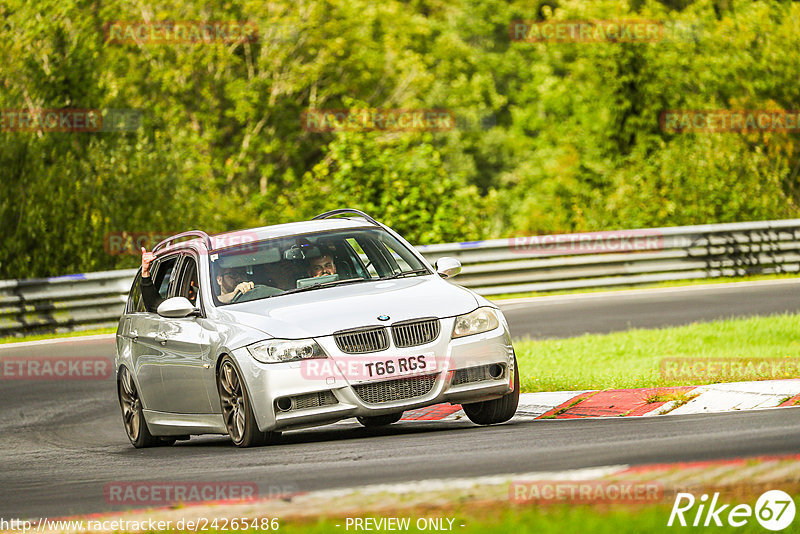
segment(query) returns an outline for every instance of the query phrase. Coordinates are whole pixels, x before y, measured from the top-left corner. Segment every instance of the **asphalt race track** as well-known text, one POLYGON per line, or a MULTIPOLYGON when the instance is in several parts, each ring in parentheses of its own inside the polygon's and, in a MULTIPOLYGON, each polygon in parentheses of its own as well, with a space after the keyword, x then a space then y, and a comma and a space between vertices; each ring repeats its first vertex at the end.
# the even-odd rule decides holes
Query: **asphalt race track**
MULTIPOLYGON (((166 448, 136 450, 126 441, 112 378, 102 380, 40 381, 0 380, 0 518, 52 517, 119 509, 105 502, 104 487, 109 482, 140 481, 257 482, 262 496, 270 491, 301 491, 403 481, 588 467, 601 465, 702 460, 800 452, 800 409, 778 409, 709 415, 695 415, 654 418, 519 421, 493 427, 478 427, 466 421, 428 422, 403 422, 384 429, 366 429, 354 425, 332 425, 316 429, 285 433, 277 445, 257 449, 237 450, 227 438, 210 435, 166 448)), ((782 282, 735 288, 724 287, 553 299, 536 303, 504 305, 515 336, 552 337, 690 322, 735 316, 778 313, 800 310, 800 283, 782 282)), ((0 356, 113 356, 113 341, 103 339, 1 348, 0 356)))

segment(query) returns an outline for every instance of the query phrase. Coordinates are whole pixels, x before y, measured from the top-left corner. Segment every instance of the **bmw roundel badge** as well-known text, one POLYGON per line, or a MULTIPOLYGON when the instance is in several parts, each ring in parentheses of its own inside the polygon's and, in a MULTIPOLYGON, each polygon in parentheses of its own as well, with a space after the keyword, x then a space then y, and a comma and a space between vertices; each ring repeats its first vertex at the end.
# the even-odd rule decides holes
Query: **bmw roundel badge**
POLYGON ((387 321, 391 318, 387 315, 379 315, 377 318, 378 320, 383 321, 387 321))

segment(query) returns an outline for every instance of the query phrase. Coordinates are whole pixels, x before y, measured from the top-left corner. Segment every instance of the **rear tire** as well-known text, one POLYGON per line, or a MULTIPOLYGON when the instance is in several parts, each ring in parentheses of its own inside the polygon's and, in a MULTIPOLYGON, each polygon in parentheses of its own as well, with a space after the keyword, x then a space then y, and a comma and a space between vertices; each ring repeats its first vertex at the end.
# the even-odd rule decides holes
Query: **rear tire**
POLYGON ((514 355, 514 391, 507 394, 500 398, 488 401, 479 402, 475 403, 463 404, 462 408, 467 416, 473 423, 481 425, 487 425, 503 423, 511 419, 516 412, 519 400, 519 375, 518 366, 514 355))
POLYGON ((150 434, 143 413, 142 403, 130 372, 126 367, 121 367, 117 383, 118 397, 122 413, 123 423, 128 437, 132 445, 136 448, 144 448, 158 446, 168 446, 173 444, 175 440, 170 438, 161 439, 150 434))
POLYGON ((394 423, 398 421, 402 418, 403 412, 379 416, 369 416, 357 417, 357 419, 361 425, 368 428, 386 426, 394 423))
POLYGON ((221 364, 217 378, 217 384, 223 411, 223 417, 230 436, 235 445, 242 448, 260 446, 267 444, 279 436, 280 432, 263 432, 259 430, 247 391, 242 382, 238 371, 230 356, 225 356, 221 364))

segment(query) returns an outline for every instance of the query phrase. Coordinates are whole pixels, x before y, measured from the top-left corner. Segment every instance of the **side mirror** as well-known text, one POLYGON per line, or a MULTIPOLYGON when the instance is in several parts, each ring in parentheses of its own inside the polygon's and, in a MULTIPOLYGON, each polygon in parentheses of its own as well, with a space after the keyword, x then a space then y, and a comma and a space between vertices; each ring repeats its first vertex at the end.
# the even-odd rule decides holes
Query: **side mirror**
POLYGON ((167 299, 158 306, 157 311, 158 315, 168 318, 183 318, 194 314, 197 310, 193 304, 185 297, 178 296, 167 299))
POLYGON ((462 270, 462 266, 459 260, 451 257, 441 257, 436 263, 436 271, 443 279, 451 278, 459 274, 462 270))

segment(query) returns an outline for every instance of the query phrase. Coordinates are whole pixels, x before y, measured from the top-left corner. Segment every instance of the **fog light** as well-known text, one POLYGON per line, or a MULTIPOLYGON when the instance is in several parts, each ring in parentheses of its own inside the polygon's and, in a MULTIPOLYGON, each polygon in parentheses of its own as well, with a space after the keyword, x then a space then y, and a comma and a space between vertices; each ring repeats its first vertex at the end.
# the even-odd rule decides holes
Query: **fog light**
POLYGON ((288 411, 292 409, 293 403, 291 397, 283 397, 276 400, 276 405, 280 411, 288 411))
POLYGON ((502 377, 504 370, 502 365, 498 364, 492 364, 489 368, 488 372, 491 377, 495 379, 498 379, 502 377))

